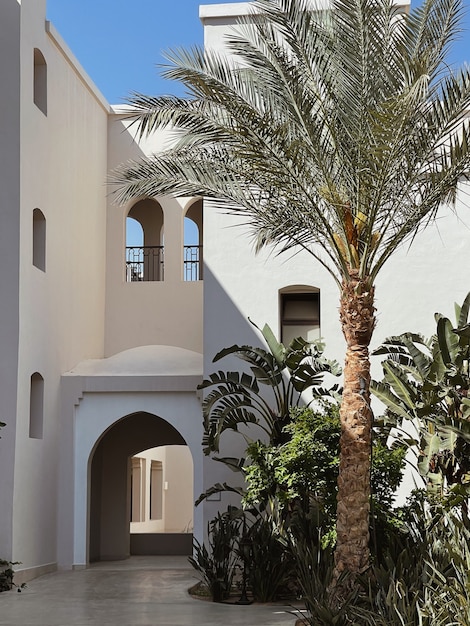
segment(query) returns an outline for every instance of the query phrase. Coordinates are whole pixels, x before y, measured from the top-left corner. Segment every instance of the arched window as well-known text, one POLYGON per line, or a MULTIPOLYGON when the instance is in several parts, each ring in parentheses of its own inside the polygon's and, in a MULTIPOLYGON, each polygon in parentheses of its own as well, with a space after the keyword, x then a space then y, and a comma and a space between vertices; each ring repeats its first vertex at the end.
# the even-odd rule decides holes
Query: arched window
POLYGON ((183 276, 185 281, 193 281, 202 280, 203 276, 203 246, 203 202, 200 200, 190 206, 186 213, 184 220, 184 245, 183 268, 183 276))
POLYGON ((31 375, 30 394, 30 409, 29 432, 29 438, 42 439, 43 437, 44 396, 44 378, 37 372, 31 375))
POLYGON ((320 293, 318 289, 307 286, 291 286, 280 291, 280 316, 281 342, 287 346, 295 337, 301 337, 310 343, 320 339, 320 293))
POLYGON ((36 208, 33 211, 33 230, 32 255, 33 265, 44 272, 46 267, 46 220, 44 215, 40 209, 36 208))
POLYGON ((145 199, 138 202, 130 209, 126 221, 126 282, 149 281, 161 281, 164 277, 164 262, 163 229, 164 225, 163 212, 159 203, 151 199, 145 199))
POLYGON ((44 57, 40 50, 35 47, 33 58, 34 67, 33 100, 37 107, 47 116, 47 65, 44 57))

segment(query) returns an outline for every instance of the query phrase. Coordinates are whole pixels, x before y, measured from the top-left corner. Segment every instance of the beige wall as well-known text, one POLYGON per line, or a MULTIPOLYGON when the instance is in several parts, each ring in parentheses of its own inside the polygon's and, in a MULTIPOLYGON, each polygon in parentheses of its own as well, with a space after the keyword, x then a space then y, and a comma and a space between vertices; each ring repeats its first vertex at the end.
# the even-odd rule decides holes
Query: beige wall
POLYGON ((106 140, 108 108, 103 98, 87 84, 58 36, 45 30, 45 1, 24 0, 21 5, 21 201, 18 207, 20 219, 20 272, 18 364, 18 414, 13 515, 13 558, 22 562, 22 569, 56 562, 57 468, 58 438, 60 419, 59 389, 60 375, 85 358, 103 356, 104 331, 105 231, 107 144, 106 140), (35 371, 44 377, 44 423, 42 440, 29 437, 30 378, 35 371), (32 213, 38 207, 46 217, 46 271, 42 271, 32 264, 32 213), (33 48, 40 49, 47 63, 47 115, 33 103, 33 48))
POLYGON ((0 259, 2 270, 0 274, 0 320, 0 395, 1 399, 0 421, 7 422, 7 427, 0 431, 0 552, 1 558, 11 559, 13 555, 12 534, 13 524, 12 505, 14 482, 16 420, 16 389, 18 370, 18 341, 19 295, 18 291, 19 265, 20 144, 18 140, 20 129, 19 99, 20 95, 20 6, 16 0, 4 0, 0 5, 0 73, 2 88, 0 92, 0 135, 1 139, 0 162, 0 259))
MULTIPOLYGON (((116 204, 110 195, 107 218, 107 262, 105 355, 111 355, 134 346, 153 344, 171 345, 202 352, 202 281, 187 282, 183 280, 183 224, 185 215, 196 200, 187 198, 177 199, 169 197, 157 198, 164 217, 165 273, 163 281, 147 282, 125 282, 125 248, 126 218, 134 203, 129 203, 124 206, 116 204)), ((140 142, 140 147, 134 142, 132 134, 126 130, 126 123, 119 114, 109 118, 109 165, 110 169, 130 159, 139 158, 144 152, 149 153, 165 145, 165 134, 159 134, 149 140, 140 142)))

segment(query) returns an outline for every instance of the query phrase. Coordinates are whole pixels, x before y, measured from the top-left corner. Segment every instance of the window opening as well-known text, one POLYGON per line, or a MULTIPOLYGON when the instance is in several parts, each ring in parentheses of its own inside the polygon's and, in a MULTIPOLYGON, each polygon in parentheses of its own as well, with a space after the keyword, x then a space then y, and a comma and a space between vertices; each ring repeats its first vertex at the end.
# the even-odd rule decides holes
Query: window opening
POLYGON ((294 338, 301 337, 307 341, 312 343, 320 338, 320 296, 319 292, 289 292, 280 294, 281 300, 281 340, 284 345, 289 345, 294 338))
POLYGON ((36 106, 47 116, 47 65, 43 55, 39 49, 35 48, 33 58, 34 65, 33 92, 33 100, 36 106))
POLYGON ((33 265, 44 272, 46 267, 46 220, 44 215, 40 209, 37 208, 33 210, 33 240, 32 244, 33 250, 33 265))
POLYGON ((160 206, 156 201, 149 199, 138 201, 129 211, 126 221, 126 282, 159 281, 163 280, 164 276, 163 216, 163 212, 160 206))
POLYGON ((190 206, 184 219, 183 274, 184 281, 195 281, 202 280, 203 268, 203 246, 202 248, 203 236, 202 229, 203 225, 202 200, 199 200, 190 206))
POLYGON ((29 433, 29 438, 39 439, 43 439, 43 426, 44 404, 44 379, 37 371, 31 376, 30 389, 30 410, 29 433))

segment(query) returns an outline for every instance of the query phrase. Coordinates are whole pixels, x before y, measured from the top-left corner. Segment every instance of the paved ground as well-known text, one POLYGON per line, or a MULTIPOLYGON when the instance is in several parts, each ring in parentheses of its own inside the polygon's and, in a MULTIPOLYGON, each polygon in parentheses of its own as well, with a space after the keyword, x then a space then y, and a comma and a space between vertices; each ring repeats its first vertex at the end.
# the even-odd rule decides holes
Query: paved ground
POLYGON ((19 593, 14 590, 0 594, 0 625, 5 626, 137 626, 143 625, 162 626, 293 626, 295 622, 291 607, 276 605, 261 605, 239 606, 217 604, 191 598, 186 591, 196 582, 195 573, 190 567, 185 557, 133 557, 126 561, 99 563, 85 570, 60 572, 46 575, 29 582, 26 589, 19 593))

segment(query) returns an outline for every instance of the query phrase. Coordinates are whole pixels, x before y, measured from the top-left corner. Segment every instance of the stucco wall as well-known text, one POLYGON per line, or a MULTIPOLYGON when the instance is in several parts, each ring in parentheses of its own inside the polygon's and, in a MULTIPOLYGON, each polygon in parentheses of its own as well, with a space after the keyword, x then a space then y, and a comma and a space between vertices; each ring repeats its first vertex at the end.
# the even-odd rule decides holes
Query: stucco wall
MULTIPOLYGON (((125 272, 126 218, 135 201, 119 206, 111 193, 108 200, 107 231, 106 336, 105 345, 106 357, 131 347, 150 344, 171 345, 202 352, 202 303, 203 281, 183 281, 183 267, 184 217, 196 199, 163 197, 157 199, 163 212, 164 226, 164 280, 148 282, 125 282, 125 272)), ((126 131, 130 123, 117 114, 109 118, 109 166, 110 170, 131 159, 139 159, 144 153, 149 154, 167 145, 166 135, 161 133, 140 142, 138 146, 133 140, 134 130, 126 131)))
POLYGON ((0 4, 0 78, 2 86, 0 93, 0 135, 1 139, 0 164, 0 258, 2 270, 0 274, 0 289, 2 296, 0 300, 0 395, 1 399, 0 422, 7 422, 7 427, 0 431, 0 556, 7 559, 13 556, 12 536, 13 520, 12 504, 14 484, 16 418, 16 385, 18 370, 19 268, 20 148, 19 142, 20 124, 19 102, 20 98, 20 6, 16 0, 6 0, 0 4))
POLYGON ((21 199, 19 210, 21 231, 20 246, 20 275, 18 395, 18 415, 13 516, 13 556, 26 569, 56 562, 57 510, 57 462, 60 415, 60 375, 85 358, 102 356, 104 337, 105 228, 107 143, 106 138, 108 108, 104 100, 87 81, 58 35, 45 29, 45 1, 27 0, 21 3, 21 199), (29 436, 30 380, 35 371, 44 377, 44 421, 42 439, 34 439, 29 436), (40 50, 47 64, 47 112, 42 111, 33 101, 33 48, 40 50), (45 272, 32 264, 33 212, 38 207, 46 217, 46 249, 45 272))

